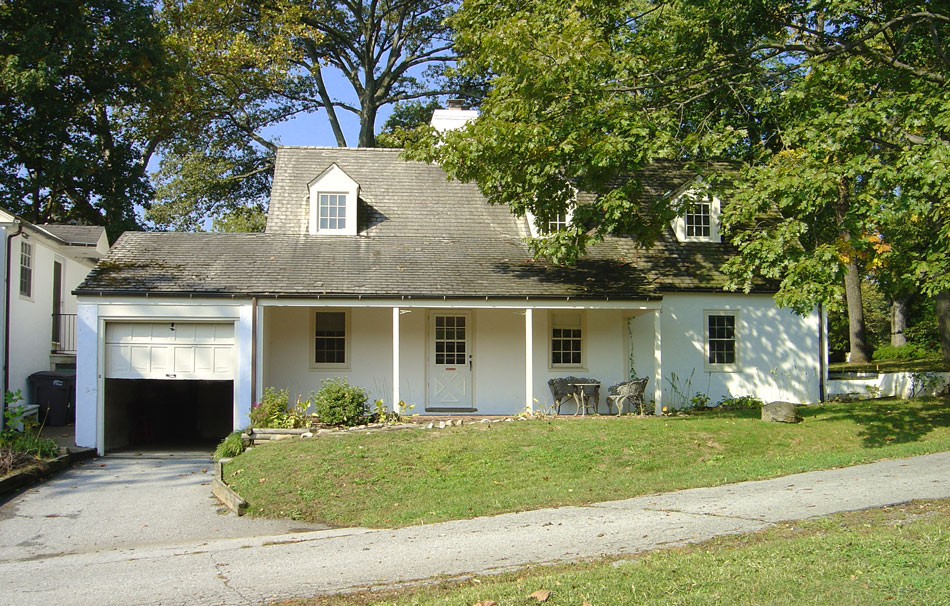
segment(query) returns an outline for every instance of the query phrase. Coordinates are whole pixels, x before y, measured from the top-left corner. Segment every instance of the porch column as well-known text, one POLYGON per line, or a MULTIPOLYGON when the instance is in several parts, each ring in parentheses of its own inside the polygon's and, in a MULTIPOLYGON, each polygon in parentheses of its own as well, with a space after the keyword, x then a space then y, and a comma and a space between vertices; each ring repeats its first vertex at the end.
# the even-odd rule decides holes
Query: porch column
POLYGON ((392 311, 393 313, 392 325, 393 329, 392 342, 392 358, 393 362, 392 377, 393 375, 392 411, 399 413, 398 404, 400 400, 400 307, 394 307, 392 311))
POLYGON ((654 355, 655 361, 654 366, 653 389, 654 393, 653 397, 655 402, 655 415, 659 416, 662 412, 662 393, 661 384, 663 375, 662 370, 661 322, 661 315, 662 309, 659 308, 654 311, 654 355))
POLYGON ((533 309, 527 307, 525 310, 525 406, 527 410, 534 411, 533 385, 533 309))

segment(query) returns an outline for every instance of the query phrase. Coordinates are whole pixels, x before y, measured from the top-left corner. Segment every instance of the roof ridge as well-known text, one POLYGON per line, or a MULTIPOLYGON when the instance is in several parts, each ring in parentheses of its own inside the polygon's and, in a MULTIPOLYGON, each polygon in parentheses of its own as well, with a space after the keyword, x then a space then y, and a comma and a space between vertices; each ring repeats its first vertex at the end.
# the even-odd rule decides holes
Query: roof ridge
POLYGON ((278 150, 282 149, 301 150, 327 150, 349 152, 365 151, 386 152, 401 152, 405 150, 402 148, 368 147, 350 147, 328 146, 285 145, 277 145, 278 150))

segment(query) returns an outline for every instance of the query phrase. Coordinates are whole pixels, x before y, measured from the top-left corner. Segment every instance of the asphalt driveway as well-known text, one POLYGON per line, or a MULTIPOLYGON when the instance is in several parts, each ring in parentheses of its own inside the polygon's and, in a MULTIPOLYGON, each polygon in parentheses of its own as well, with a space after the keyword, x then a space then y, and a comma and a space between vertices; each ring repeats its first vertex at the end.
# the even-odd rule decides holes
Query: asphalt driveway
POLYGON ((42 559, 68 554, 182 543, 193 544, 220 539, 306 531, 324 528, 290 521, 257 520, 230 515, 211 494, 210 487, 214 469, 207 453, 165 452, 113 455, 87 461, 55 476, 51 480, 27 490, 0 505, 0 561, 42 559))

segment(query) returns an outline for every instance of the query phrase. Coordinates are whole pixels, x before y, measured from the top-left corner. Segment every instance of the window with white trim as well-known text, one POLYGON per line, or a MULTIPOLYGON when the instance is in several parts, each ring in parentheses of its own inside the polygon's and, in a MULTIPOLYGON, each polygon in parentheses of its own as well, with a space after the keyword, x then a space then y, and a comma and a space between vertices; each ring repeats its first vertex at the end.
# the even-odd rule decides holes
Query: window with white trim
POLYGON ((708 201, 692 203, 687 209, 684 217, 685 221, 686 237, 691 238, 709 238, 711 235, 711 205, 708 201))
POLYGON ((342 230, 346 229, 346 212, 347 202, 345 193, 320 193, 318 198, 319 200, 318 216, 319 224, 319 230, 324 231, 342 230))
POLYGON ((551 312, 551 367, 583 367, 583 318, 580 311, 571 311, 569 312, 551 312))
POLYGON ((20 278, 19 291, 22 296, 28 297, 32 296, 33 257, 33 244, 21 240, 20 255, 20 278))
POLYGON ((317 368, 343 368, 349 366, 349 346, 348 335, 349 329, 348 314, 347 310, 320 310, 313 313, 313 355, 311 361, 313 366, 317 368))
POLYGON ((706 366, 708 370, 716 370, 729 371, 736 370, 738 365, 738 343, 737 339, 738 319, 738 313, 725 311, 706 311, 705 316, 706 366))
POLYGON ((545 234, 552 234, 566 228, 569 224, 569 215, 566 213, 558 213, 555 218, 547 222, 546 228, 544 231, 545 234))

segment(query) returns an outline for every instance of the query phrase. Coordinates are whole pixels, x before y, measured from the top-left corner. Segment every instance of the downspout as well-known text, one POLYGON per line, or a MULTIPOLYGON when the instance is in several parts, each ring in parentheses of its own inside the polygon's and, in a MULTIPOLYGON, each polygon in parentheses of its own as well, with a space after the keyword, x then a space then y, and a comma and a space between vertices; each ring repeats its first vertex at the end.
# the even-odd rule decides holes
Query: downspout
POLYGON ((251 407, 255 404, 257 385, 257 342, 258 334, 257 317, 257 309, 258 307, 257 296, 251 298, 251 310, 252 314, 251 323, 252 332, 251 347, 251 378, 250 382, 251 390, 251 407))
POLYGON ((825 342, 826 338, 825 323, 823 305, 819 302, 818 309, 819 354, 819 403, 826 401, 826 387, 825 383, 826 369, 827 362, 825 353, 826 349, 825 342))
POLYGON ((4 414, 6 407, 6 396, 9 386, 10 322, 10 305, 11 301, 10 292, 11 258, 11 253, 12 239, 23 232, 23 226, 19 219, 13 220, 17 226, 17 231, 7 236, 6 243, 6 269, 4 283, 5 288, 4 297, 4 332, 3 355, 3 374, 2 393, 3 397, 0 401, 0 428, 3 428, 4 414))

